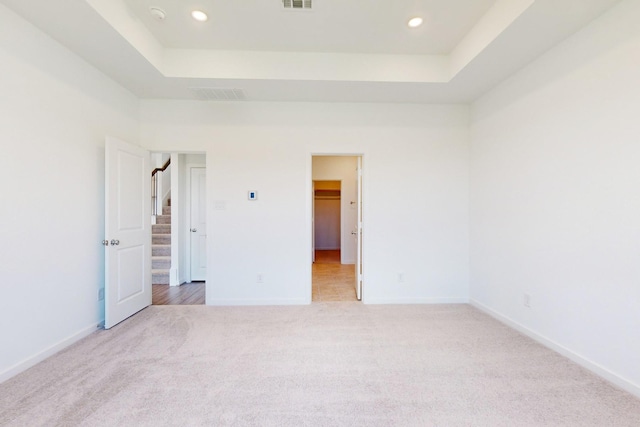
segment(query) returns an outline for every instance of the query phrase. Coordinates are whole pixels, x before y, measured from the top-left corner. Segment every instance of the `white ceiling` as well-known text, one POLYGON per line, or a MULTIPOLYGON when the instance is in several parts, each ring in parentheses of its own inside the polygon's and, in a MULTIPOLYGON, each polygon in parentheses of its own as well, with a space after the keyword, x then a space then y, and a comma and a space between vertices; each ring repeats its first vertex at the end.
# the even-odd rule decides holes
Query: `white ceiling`
POLYGON ((242 89, 250 101, 396 102, 423 103, 468 103, 603 13, 620 0, 345 0, 313 0, 313 11, 284 11, 280 0, 0 0, 5 4, 141 98, 197 99, 192 88, 215 88, 242 89), (195 8, 206 11, 211 18, 205 23, 194 22, 188 14, 195 8), (419 29, 407 29, 406 21, 415 14, 425 17, 425 24, 419 29), (166 19, 159 23, 147 13, 150 5, 166 11, 166 19))
POLYGON ((496 0, 391 0, 383 1, 361 0, 314 0, 311 11, 284 9, 282 0, 251 0, 231 1, 213 0, 187 1, 165 0, 125 0, 126 4, 164 47, 188 49, 210 49, 367 53, 410 54, 449 54, 464 36, 496 0), (190 13, 195 8, 206 12, 210 19, 204 24, 193 22, 190 13), (405 23, 414 16, 423 16, 426 24, 417 29, 409 29, 405 23), (155 20, 148 11, 153 6, 166 12, 166 19, 162 21, 155 20))

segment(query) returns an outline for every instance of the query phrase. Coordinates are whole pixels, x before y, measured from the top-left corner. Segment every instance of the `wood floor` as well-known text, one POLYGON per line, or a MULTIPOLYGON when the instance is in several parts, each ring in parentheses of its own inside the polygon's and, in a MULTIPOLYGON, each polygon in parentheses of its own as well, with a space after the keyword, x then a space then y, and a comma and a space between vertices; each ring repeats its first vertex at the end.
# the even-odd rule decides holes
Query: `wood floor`
POLYGON ((356 301, 355 284, 355 265, 344 265, 340 263, 340 250, 323 251, 315 251, 315 262, 312 267, 312 301, 356 301))
POLYGON ((205 304, 205 282, 193 282, 183 284, 180 286, 173 286, 157 284, 152 285, 152 305, 200 305, 205 304))

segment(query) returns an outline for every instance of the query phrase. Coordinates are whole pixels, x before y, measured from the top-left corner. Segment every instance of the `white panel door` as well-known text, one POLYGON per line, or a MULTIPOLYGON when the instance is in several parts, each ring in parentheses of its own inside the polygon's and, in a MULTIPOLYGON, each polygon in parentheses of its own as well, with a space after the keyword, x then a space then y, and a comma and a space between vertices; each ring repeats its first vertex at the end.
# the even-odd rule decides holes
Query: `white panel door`
POLYGON ((362 297, 363 273, 362 256, 363 224, 362 219, 362 158, 358 156, 357 163, 357 211, 356 240, 357 238, 356 247, 356 265, 355 263, 356 272, 355 276, 356 280, 356 295, 358 300, 361 301, 362 297))
POLYGON ((191 281, 202 281, 206 280, 206 180, 206 168, 195 167, 191 169, 190 177, 191 181, 190 204, 190 239, 191 269, 191 281))
POLYGON ((152 300, 151 272, 151 198, 150 155, 148 151, 115 138, 106 137, 105 197, 105 329, 110 328, 151 304, 152 300))

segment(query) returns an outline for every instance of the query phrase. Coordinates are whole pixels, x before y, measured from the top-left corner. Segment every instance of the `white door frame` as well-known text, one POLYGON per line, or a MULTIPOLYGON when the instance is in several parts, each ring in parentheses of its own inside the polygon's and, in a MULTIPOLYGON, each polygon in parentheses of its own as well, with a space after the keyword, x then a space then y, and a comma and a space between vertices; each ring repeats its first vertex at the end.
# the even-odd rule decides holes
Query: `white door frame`
POLYGON ((362 157, 357 157, 357 173, 356 177, 357 193, 357 201, 356 208, 357 212, 356 227, 355 233, 356 233, 356 264, 355 266, 356 271, 355 284, 357 300, 362 301, 363 279, 363 273, 362 250, 363 244, 362 201, 362 157))
MULTIPOLYGON (((185 236, 189 236, 184 243, 184 255, 185 253, 184 261, 185 283, 192 283, 191 270, 191 234, 190 230, 191 214, 191 189, 192 191, 191 179, 192 169, 197 168, 204 168, 206 172, 206 164, 198 163, 187 163, 185 176, 187 181, 185 188, 185 211, 184 209, 186 219, 184 232, 185 232, 185 236)), ((203 201, 206 205, 207 200, 203 201)))
POLYGON ((182 201, 183 196, 180 191, 180 176, 181 172, 180 161, 180 152, 170 152, 171 167, 171 247, 170 286, 180 286, 184 276, 183 271, 182 261, 180 257, 181 253, 180 243, 181 237, 181 230, 179 225, 182 221, 183 213, 181 209, 182 201))
POLYGON ((312 183, 311 214, 311 251, 312 263, 315 263, 315 182, 312 178, 312 183))
MULTIPOLYGON (((306 183, 307 193, 306 214, 307 234, 308 238, 307 243, 307 247, 312 247, 314 230, 313 217, 314 192, 313 191, 313 157, 356 157, 360 158, 361 174, 358 178, 361 182, 365 180, 366 173, 364 160, 365 154, 359 153, 312 152, 307 159, 307 178, 306 183)), ((312 265, 314 261, 312 252, 310 252, 306 263, 308 282, 307 290, 308 288, 307 300, 309 304, 312 302, 312 286, 313 278, 312 265)), ((363 248, 361 253, 362 275, 362 288, 365 288, 365 263, 364 250, 363 248)), ((364 206, 359 206, 359 211, 362 212, 362 225, 361 229, 364 229, 366 216, 364 206)), ((363 293, 361 302, 366 303, 366 299, 363 293)), ((362 232, 358 237, 362 240, 362 232)), ((340 178, 334 181, 342 181, 340 178)), ((341 217, 341 227, 343 220, 341 217)))

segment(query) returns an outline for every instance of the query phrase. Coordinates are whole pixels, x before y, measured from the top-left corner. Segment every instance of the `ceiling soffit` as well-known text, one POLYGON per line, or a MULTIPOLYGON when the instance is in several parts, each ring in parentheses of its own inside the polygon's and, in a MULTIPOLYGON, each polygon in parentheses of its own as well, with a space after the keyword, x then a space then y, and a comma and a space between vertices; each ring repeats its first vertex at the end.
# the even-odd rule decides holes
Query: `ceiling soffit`
POLYGON ((497 0, 454 48, 450 53, 432 55, 376 53, 309 52, 205 49, 185 49, 165 47, 138 16, 134 14, 123 0, 86 0, 105 20, 164 76, 175 78, 238 79, 332 81, 444 83, 449 81, 478 55, 536 1, 534 0, 497 0))
MULTIPOLYGON (((195 95, 194 89, 224 89, 241 90, 247 101, 342 102, 448 104, 470 103, 521 68, 614 6, 619 0, 498 0, 460 36, 448 51, 432 53, 317 51, 214 49, 173 47, 158 39, 129 7, 128 2, 144 2, 148 0, 0 0, 5 5, 68 48, 142 99, 202 99, 195 95)), ((174 0, 154 0, 154 2, 181 3, 174 0)), ((449 0, 428 0, 433 3, 445 3, 449 0)), ((200 0, 197 4, 203 4, 214 0, 200 0)), ((450 0, 460 3, 476 0, 450 0)), ((316 4, 330 0, 313 0, 316 4)), ((266 3, 276 0, 260 0, 266 3)))

